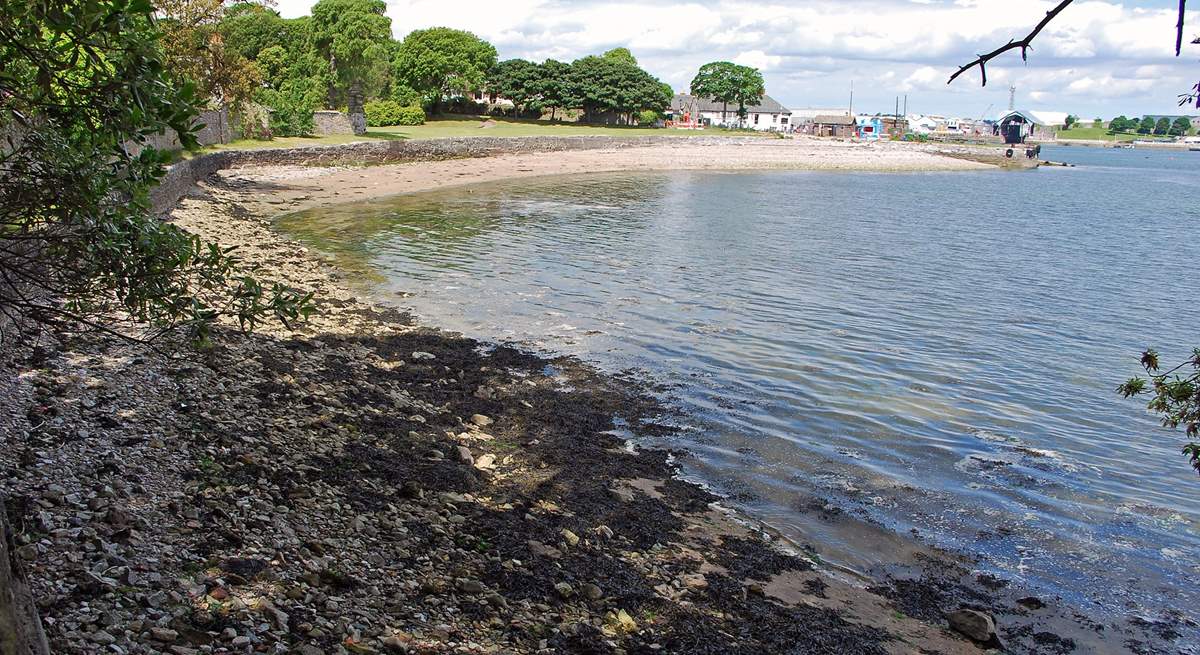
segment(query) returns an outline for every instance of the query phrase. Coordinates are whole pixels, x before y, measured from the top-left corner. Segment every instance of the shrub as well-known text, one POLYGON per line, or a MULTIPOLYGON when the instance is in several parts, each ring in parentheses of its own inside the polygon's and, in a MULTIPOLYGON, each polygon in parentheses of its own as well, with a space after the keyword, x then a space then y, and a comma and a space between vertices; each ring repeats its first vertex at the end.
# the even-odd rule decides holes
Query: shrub
POLYGON ((267 89, 260 92, 257 99, 261 103, 271 108, 270 127, 273 136, 310 136, 314 130, 313 113, 320 101, 321 92, 319 83, 308 79, 286 81, 279 90, 267 89))
POLYGON ((364 104, 364 109, 366 116, 367 126, 374 127, 397 125, 402 106, 396 102, 389 100, 374 100, 364 104))
POLYGON ((419 106, 408 106, 406 107, 401 107, 397 125, 422 125, 425 121, 425 111, 419 106))
POLYGON ((390 99, 394 102, 403 107, 412 106, 420 106, 423 101, 422 95, 410 87, 405 85, 399 85, 392 91, 390 99))
POLYGON ((377 100, 366 103, 364 107, 368 126, 373 127, 404 125, 420 125, 424 123, 425 117, 424 110, 419 106, 412 105, 408 106, 403 106, 392 100, 377 100))
POLYGON ((654 110, 647 109, 638 113, 637 122, 641 125, 653 125, 661 118, 661 114, 654 110))

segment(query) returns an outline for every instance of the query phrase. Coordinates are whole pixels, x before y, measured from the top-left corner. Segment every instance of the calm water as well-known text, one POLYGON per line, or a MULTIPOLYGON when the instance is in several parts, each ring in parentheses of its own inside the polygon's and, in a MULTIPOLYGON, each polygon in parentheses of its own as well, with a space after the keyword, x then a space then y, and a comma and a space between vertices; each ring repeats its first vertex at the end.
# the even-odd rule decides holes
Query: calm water
POLYGON ((860 570, 889 556, 847 536, 812 508, 830 506, 941 545, 985 554, 988 566, 1075 602, 1152 616, 1169 607, 1196 618, 1200 599, 1193 583, 1200 569, 1200 481, 1180 455, 1181 435, 1161 429, 1139 401, 1122 401, 1113 388, 1138 370, 1137 355, 1148 344, 1178 358, 1200 343, 1193 312, 1200 295, 1190 269, 1200 231, 1200 153, 1050 148, 1047 158, 1078 163, 1079 168, 1017 173, 879 174, 689 172, 559 177, 479 186, 315 211, 286 218, 281 227, 377 279, 379 292, 431 322, 469 335, 580 355, 610 370, 638 367, 672 387, 668 397, 688 414, 687 430, 667 445, 688 449, 687 471, 799 541, 820 543, 822 553, 860 570))

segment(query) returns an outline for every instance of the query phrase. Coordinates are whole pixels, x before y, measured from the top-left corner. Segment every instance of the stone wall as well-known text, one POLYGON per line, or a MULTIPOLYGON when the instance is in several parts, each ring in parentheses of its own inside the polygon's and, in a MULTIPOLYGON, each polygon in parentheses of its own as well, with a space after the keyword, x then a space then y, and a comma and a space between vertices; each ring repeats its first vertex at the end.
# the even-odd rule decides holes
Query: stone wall
POLYGON ((350 119, 344 112, 329 110, 320 110, 313 113, 314 130, 314 134, 320 136, 335 134, 353 134, 354 132, 350 119))
MULTIPOLYGON (((197 138, 201 146, 229 143, 233 140, 233 135, 228 108, 223 107, 216 110, 206 110, 199 114, 193 125, 203 125, 196 133, 197 138)), ((173 129, 166 132, 150 136, 147 140, 146 147, 152 147, 158 150, 175 151, 183 149, 177 134, 173 129)), ((140 152, 140 148, 133 148, 134 155, 140 152)))

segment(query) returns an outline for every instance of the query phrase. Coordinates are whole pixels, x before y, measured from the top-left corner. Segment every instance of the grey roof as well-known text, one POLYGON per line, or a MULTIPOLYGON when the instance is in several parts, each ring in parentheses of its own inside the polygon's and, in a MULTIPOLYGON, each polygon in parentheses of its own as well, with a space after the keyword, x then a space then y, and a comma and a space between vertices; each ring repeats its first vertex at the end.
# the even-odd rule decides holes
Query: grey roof
MULTIPOLYGON (((724 106, 720 101, 693 96, 689 94, 675 94, 671 104, 671 109, 676 112, 686 111, 699 112, 721 112, 724 106)), ((762 101, 758 105, 746 106, 747 113, 790 114, 789 110, 774 99, 764 94, 762 101)), ((729 112, 736 113, 737 109, 736 103, 731 103, 724 109, 729 112)))
POLYGON ((856 121, 853 117, 847 114, 838 114, 836 115, 820 115, 816 116, 812 119, 812 123, 817 124, 840 125, 855 125, 856 121))

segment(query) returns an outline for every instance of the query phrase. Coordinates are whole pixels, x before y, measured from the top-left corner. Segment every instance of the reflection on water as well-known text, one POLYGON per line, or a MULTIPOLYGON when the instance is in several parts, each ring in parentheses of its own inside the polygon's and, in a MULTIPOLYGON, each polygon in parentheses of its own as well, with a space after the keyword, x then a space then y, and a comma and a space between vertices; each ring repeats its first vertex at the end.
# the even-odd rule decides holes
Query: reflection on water
POLYGON ((840 538, 811 508, 828 506, 945 545, 984 553, 991 567, 1079 602, 1097 603, 1114 612, 1177 610, 1196 617, 1195 560, 1200 544, 1200 485, 1178 453, 1179 438, 1113 392, 1118 382, 1137 371, 1136 354, 1150 344, 1180 357, 1199 340, 1182 308, 1196 305, 1197 291, 1188 277, 1156 272, 1188 262, 1200 215, 1194 203, 1200 156, 1123 150, 1054 152, 1050 158, 1084 163, 1076 169, 919 175, 695 172, 564 177, 485 185, 307 212, 284 219, 280 227, 322 250, 382 275, 381 296, 396 298, 432 323, 476 336, 580 355, 612 370, 639 366, 671 386, 670 398, 692 418, 672 445, 692 452, 687 469, 799 541, 812 541, 848 565, 864 568, 887 555, 840 538))

